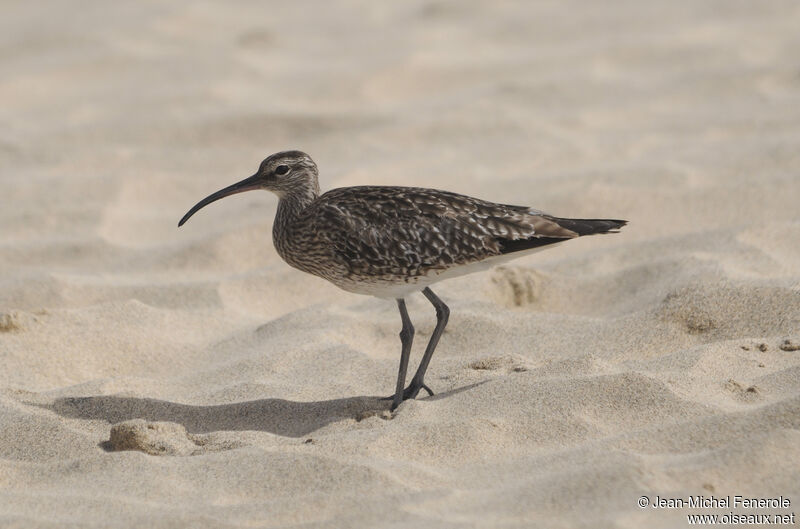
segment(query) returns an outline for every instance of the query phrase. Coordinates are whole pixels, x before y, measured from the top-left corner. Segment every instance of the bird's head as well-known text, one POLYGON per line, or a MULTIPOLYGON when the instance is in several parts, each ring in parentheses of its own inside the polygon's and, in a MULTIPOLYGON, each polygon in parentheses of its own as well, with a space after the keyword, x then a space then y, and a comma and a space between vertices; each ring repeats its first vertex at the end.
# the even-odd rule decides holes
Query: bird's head
POLYGON ((262 161, 257 172, 253 175, 239 182, 218 191, 205 198, 192 207, 180 221, 179 226, 183 225, 196 211, 213 202, 230 195, 247 191, 260 189, 271 191, 281 198, 313 199, 319 195, 318 172, 316 165, 310 156, 300 151, 285 151, 271 155, 262 161))

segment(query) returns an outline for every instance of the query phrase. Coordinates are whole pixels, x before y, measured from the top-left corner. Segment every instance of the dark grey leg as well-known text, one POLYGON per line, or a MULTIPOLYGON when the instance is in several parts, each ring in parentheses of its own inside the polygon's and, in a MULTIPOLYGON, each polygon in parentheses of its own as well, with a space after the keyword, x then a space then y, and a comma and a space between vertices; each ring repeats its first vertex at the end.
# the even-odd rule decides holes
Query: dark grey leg
POLYGON ((426 287, 422 292, 435 308, 437 317, 437 323, 428 344, 419 366, 409 386, 403 393, 403 400, 411 398, 415 398, 421 389, 425 389, 429 395, 433 395, 432 390, 424 384, 424 377, 434 351, 448 321, 450 312, 448 307, 441 299, 436 296, 430 288, 426 287))
POLYGON ((406 307, 404 299, 400 298, 396 300, 400 312, 402 323, 402 328, 400 335, 402 347, 400 365, 398 375, 396 390, 391 408, 392 411, 397 408, 403 399, 404 393, 404 388, 411 348, 414 334, 414 328, 409 317, 406 307))

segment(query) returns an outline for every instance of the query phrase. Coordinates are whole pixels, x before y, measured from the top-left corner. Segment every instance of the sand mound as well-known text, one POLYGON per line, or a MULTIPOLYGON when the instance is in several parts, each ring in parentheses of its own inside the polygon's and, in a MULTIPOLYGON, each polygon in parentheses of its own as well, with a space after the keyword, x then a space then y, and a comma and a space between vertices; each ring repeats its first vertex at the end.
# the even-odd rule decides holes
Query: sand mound
POLYGON ((148 422, 141 419, 137 419, 116 424, 111 428, 108 449, 116 451, 125 450, 138 450, 151 455, 175 455, 179 456, 196 455, 202 452, 200 448, 204 442, 199 438, 189 437, 184 426, 175 423, 163 422, 148 422))

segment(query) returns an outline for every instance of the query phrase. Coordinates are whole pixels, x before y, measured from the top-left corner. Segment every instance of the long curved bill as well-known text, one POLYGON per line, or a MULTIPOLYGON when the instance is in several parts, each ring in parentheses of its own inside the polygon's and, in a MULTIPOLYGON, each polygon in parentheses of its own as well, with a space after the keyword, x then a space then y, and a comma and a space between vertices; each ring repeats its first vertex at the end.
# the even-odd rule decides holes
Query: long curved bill
POLYGON ((228 196, 235 194, 257 189, 261 188, 260 183, 259 175, 255 174, 239 182, 218 191, 210 195, 199 202, 187 212, 179 222, 178 227, 182 226, 192 215, 202 208, 211 203, 228 196))

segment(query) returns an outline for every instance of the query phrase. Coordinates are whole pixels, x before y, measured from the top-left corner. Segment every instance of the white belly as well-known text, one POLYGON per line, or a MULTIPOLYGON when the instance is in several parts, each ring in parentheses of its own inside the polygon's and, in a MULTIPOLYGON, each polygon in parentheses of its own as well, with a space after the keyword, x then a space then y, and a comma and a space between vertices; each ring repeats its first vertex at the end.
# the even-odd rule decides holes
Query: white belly
POLYGON ((508 261, 534 253, 561 244, 560 242, 523 251, 496 256, 480 261, 452 267, 444 270, 433 272, 427 275, 410 278, 406 280, 369 280, 357 281, 341 280, 333 281, 335 285, 349 292, 364 295, 368 295, 385 299, 394 299, 403 298, 412 293, 420 291, 432 284, 443 280, 485 270, 508 261))

